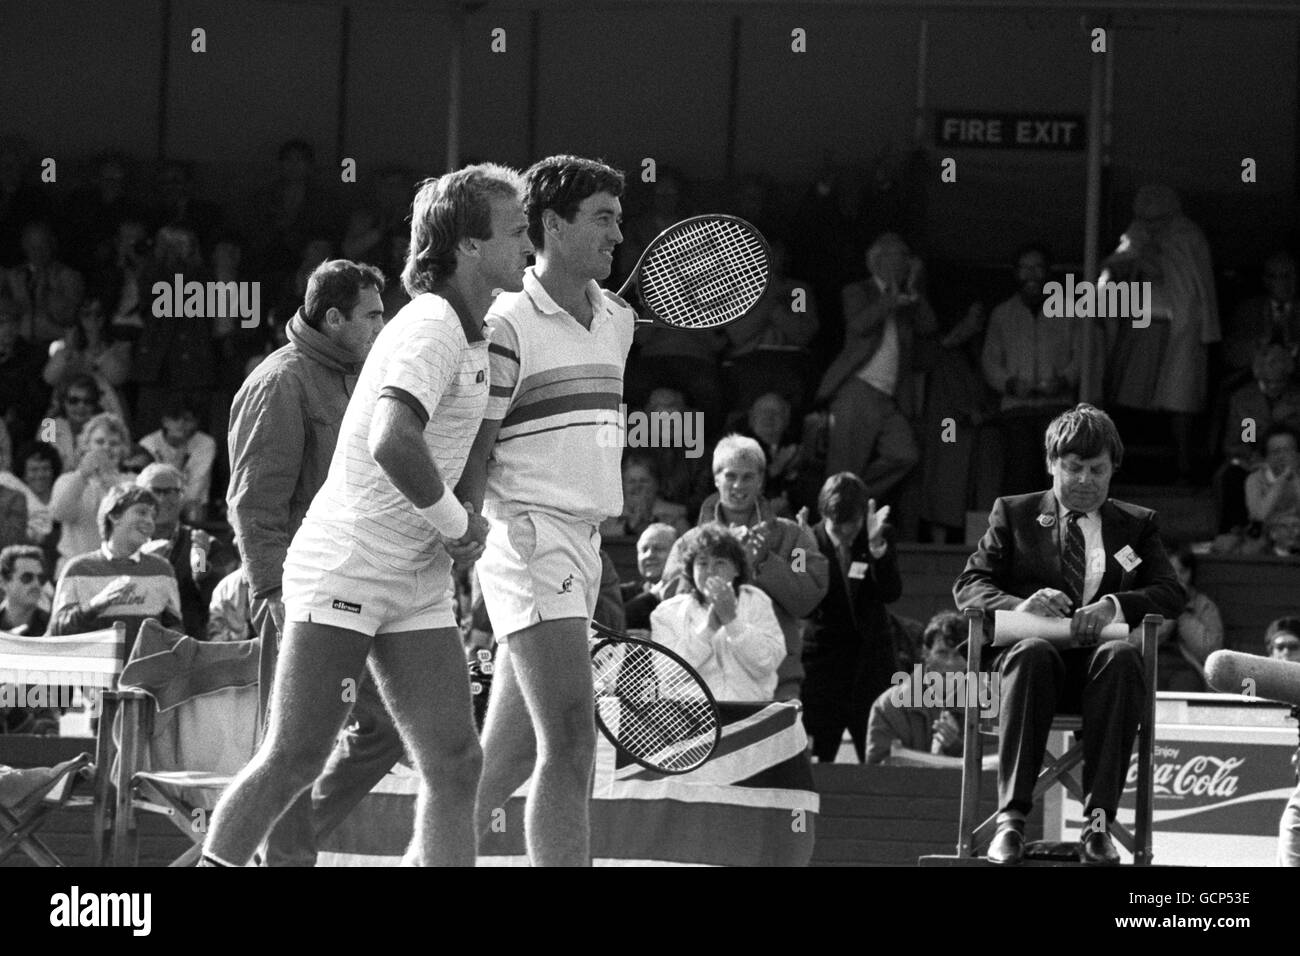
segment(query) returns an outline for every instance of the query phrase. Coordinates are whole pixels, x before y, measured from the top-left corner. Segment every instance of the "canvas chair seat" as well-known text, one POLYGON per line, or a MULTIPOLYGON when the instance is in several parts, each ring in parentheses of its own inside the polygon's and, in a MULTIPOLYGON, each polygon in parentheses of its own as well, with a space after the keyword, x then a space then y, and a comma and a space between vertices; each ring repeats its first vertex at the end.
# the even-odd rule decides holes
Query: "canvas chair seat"
POLYGON ((145 621, 121 679, 123 688, 131 688, 133 698, 122 706, 119 760, 114 775, 123 794, 114 835, 114 860, 117 865, 134 865, 138 857, 137 812, 165 814, 195 845, 171 865, 187 865, 195 861, 205 835, 208 816, 225 788, 255 753, 257 741, 257 693, 260 640, 208 643, 168 630, 152 619, 145 621))
POLYGON ((62 862, 33 834, 59 807, 91 806, 93 823, 91 863, 98 866, 104 859, 109 834, 112 794, 108 769, 112 754, 112 741, 107 722, 115 705, 115 692, 124 661, 126 644, 124 624, 118 623, 109 628, 75 635, 31 636, 0 633, 0 682, 28 686, 77 685, 98 694, 108 718, 101 720, 93 759, 86 753, 53 767, 21 770, 0 767, 0 861, 20 849, 41 866, 63 866, 62 862), (90 793, 77 793, 77 781, 89 780, 90 793))
POLYGON ((44 866, 64 866, 62 862, 35 834, 54 812, 67 803, 76 781, 87 775, 93 765, 91 754, 83 753, 54 767, 18 769, 0 765, 0 863, 21 848, 36 864, 44 866))

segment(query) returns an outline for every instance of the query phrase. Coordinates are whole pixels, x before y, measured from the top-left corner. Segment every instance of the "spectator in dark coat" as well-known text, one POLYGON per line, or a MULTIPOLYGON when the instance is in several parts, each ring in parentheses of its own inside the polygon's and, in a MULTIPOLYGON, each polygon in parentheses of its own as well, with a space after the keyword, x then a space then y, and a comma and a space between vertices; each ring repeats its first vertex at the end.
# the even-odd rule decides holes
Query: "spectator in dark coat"
POLYGON ((890 686, 897 660, 886 605, 898 599, 903 587, 887 524, 889 505, 877 510, 862 480, 844 471, 827 479, 818 498, 822 520, 812 532, 830 567, 828 592, 811 616, 812 627, 803 651, 805 678, 803 693, 805 726, 812 740, 814 755, 822 762, 833 762, 846 728, 850 731, 859 760, 864 761, 868 717, 873 701, 890 686))

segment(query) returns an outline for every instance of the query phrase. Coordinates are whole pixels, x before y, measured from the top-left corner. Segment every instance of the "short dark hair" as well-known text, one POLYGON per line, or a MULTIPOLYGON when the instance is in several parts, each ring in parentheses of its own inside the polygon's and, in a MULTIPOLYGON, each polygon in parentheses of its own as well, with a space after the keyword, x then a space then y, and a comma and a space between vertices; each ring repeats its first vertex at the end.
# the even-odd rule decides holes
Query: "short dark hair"
POLYGON ((954 611, 943 611, 935 614, 926 625, 923 634, 922 643, 925 650, 930 650, 938 640, 942 639, 948 645, 955 648, 965 640, 966 623, 962 614, 954 611))
POLYGON ((45 568, 44 554, 40 548, 32 545, 14 544, 0 550, 0 578, 7 580, 12 580, 17 561, 25 559, 35 560, 40 563, 43 572, 45 568))
MULTIPOLYGON (((32 441, 21 447, 15 458, 15 463, 20 464, 24 470, 28 460, 34 457, 42 459, 48 462, 52 470, 52 477, 57 478, 63 471, 62 457, 55 446, 49 443, 41 441, 32 441)), ((22 475, 15 470, 21 479, 22 475)))
POLYGON ((1276 619, 1269 624, 1265 634, 1265 643, 1266 649, 1271 650, 1273 640, 1279 633, 1288 633, 1300 638, 1300 618, 1288 616, 1276 619))
POLYGON ((97 514, 97 521, 102 541, 108 541, 112 534, 115 519, 119 518, 131 507, 138 504, 150 505, 157 513, 158 507, 157 498, 149 490, 133 484, 113 486, 100 502, 97 514))
POLYGON ((639 450, 635 450, 625 454, 621 466, 621 470, 624 474, 629 467, 637 466, 645 469, 656 483, 660 483, 660 470, 657 463, 653 457, 639 450))
POLYGON ((334 258, 323 263, 314 270, 308 280, 303 307, 303 317, 306 324, 319 331, 329 308, 338 308, 345 316, 355 307, 363 288, 373 288, 382 293, 385 287, 385 281, 381 271, 372 265, 334 258))
POLYGON ((835 523, 844 523, 866 515, 869 499, 868 490, 864 482, 854 473, 845 471, 832 475, 826 479, 818 495, 818 510, 822 517, 828 518, 835 523))
POLYGON ((681 540, 684 582, 686 587, 696 600, 703 603, 703 596, 696 587, 694 580, 694 565, 699 556, 714 555, 733 561, 739 571, 733 588, 738 594, 740 586, 750 581, 750 569, 745 549, 735 534, 726 526, 718 522, 709 522, 688 531, 681 540))
POLYGON ((622 172, 602 162, 565 154, 548 157, 534 164, 525 174, 527 186, 525 208, 528 218, 528 235, 536 249, 544 249, 543 212, 552 210, 566 221, 572 222, 581 203, 592 195, 602 192, 621 198, 625 187, 625 180, 622 172))
POLYGON ((1300 450, 1300 434, 1292 427, 1282 422, 1278 422, 1270 426, 1265 432, 1261 443, 1264 451, 1267 452, 1268 444, 1274 437, 1281 436, 1291 436, 1297 450, 1300 450))
POLYGON ((201 417, 197 400, 185 393, 168 399, 160 416, 162 420, 178 420, 184 418, 191 418, 201 422, 201 417))
POLYGON ((492 238, 492 215, 491 200, 495 198, 521 198, 524 186, 517 170, 494 164, 479 164, 421 182, 412 203, 410 239, 402 280, 404 288, 412 298, 422 293, 432 291, 454 274, 456 267, 456 247, 461 240, 467 238, 486 240, 492 238))
POLYGON ((1085 459, 1099 456, 1105 452, 1109 452, 1113 467, 1118 469, 1122 462, 1124 446, 1112 419, 1103 411, 1088 403, 1080 403, 1073 408, 1060 414, 1048 426, 1045 436, 1045 450, 1048 461, 1058 460, 1068 454, 1075 454, 1085 459))
POLYGON ((1018 269, 1022 258, 1026 255, 1032 253, 1037 253, 1043 258, 1045 267, 1050 269, 1054 262, 1051 250, 1046 244, 1036 241, 1032 241, 1021 244, 1016 251, 1012 263, 1013 269, 1018 269))
POLYGON ((78 374, 66 382, 61 390, 60 401, 61 405, 73 389, 80 389, 90 393, 93 397, 97 406, 101 403, 103 397, 101 388, 95 378, 88 374, 78 374))

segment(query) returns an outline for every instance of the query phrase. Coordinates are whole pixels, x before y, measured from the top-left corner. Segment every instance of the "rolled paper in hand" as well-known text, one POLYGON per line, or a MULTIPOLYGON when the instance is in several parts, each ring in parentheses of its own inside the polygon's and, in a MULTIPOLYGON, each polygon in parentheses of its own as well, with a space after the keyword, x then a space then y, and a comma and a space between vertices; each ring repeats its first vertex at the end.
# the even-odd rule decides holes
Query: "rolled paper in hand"
MULTIPOLYGON (((1007 646, 1028 638, 1039 637, 1061 647, 1074 647, 1077 643, 1071 632, 1072 618, 1047 618, 1026 612, 999 610, 994 614, 994 630, 993 647, 1007 646)), ((1098 642, 1127 638, 1130 631, 1128 624, 1114 623, 1105 626, 1098 636, 1098 642)))

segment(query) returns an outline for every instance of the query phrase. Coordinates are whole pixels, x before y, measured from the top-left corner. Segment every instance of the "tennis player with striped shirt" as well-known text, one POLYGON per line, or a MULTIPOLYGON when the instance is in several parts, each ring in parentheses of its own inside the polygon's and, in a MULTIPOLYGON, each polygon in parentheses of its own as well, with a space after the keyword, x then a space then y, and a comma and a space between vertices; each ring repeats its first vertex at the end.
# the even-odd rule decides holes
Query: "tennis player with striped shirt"
POLYGON ((319 776, 350 707, 369 654, 373 676, 421 779, 408 862, 430 865, 473 865, 476 855, 474 803, 482 759, 471 707, 469 682, 453 609, 452 563, 479 557, 489 525, 453 494, 488 404, 488 354, 483 319, 496 289, 518 290, 531 250, 517 172, 484 164, 424 182, 414 198, 411 243, 402 280, 412 299, 381 331, 364 366, 343 421, 328 476, 290 546, 282 577, 286 625, 273 687, 268 733, 260 749, 217 806, 202 860, 209 865, 244 865, 276 819, 319 776))
POLYGON ((492 389, 489 406, 459 489, 463 498, 482 507, 492 526, 476 570, 500 647, 483 735, 484 767, 478 806, 479 832, 485 832, 512 792, 532 774, 525 814, 525 838, 532 865, 590 865, 589 802, 595 747, 592 668, 587 636, 601 576, 599 523, 623 510, 619 446, 599 439, 621 402, 623 370, 632 341, 636 313, 622 300, 597 285, 609 275, 620 232, 623 174, 601 163, 572 156, 554 156, 536 163, 527 173, 526 211, 537 263, 524 274, 523 291, 500 296, 488 313, 492 389))

